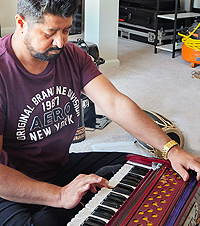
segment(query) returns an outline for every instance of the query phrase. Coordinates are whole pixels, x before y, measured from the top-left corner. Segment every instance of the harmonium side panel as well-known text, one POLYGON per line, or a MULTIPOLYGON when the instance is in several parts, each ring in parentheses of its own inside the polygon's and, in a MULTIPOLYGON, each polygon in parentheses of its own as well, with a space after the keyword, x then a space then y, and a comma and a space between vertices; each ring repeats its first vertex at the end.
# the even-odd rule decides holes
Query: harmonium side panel
POLYGON ((136 226, 140 225, 179 226, 195 226, 196 224, 199 213, 198 214, 199 199, 200 201, 199 194, 200 189, 199 187, 199 183, 197 184, 194 173, 191 173, 189 181, 185 182, 182 179, 170 166, 171 165, 165 163, 157 172, 155 171, 154 179, 151 182, 151 184, 147 184, 146 189, 144 185, 143 188, 138 190, 144 194, 137 194, 137 192, 131 196, 129 198, 120 209, 113 217, 106 226, 136 226), (137 198, 137 203, 134 202, 137 198))
POLYGON ((108 226, 115 226, 119 225, 122 226, 152 225, 158 226, 164 225, 166 220, 178 199, 177 193, 178 194, 184 190, 185 184, 179 175, 175 171, 170 168, 163 166, 157 173, 155 170, 155 176, 151 183, 147 185, 146 189, 140 191, 142 195, 140 193, 140 198, 135 204, 135 200, 138 194, 134 195, 127 200, 126 205, 122 206, 119 213, 115 216, 111 220, 108 224, 108 226))

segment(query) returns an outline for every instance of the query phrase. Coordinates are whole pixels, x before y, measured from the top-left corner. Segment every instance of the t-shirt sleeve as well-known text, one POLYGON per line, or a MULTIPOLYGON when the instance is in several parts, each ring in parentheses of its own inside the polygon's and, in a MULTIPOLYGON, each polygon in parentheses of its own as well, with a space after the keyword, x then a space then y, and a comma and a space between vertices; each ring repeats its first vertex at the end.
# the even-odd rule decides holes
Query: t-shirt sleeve
POLYGON ((82 81, 82 89, 93 79, 101 74, 102 74, 99 70, 97 66, 95 64, 92 59, 84 50, 79 47, 75 46, 76 50, 76 56, 78 63, 79 61, 80 70, 82 81))

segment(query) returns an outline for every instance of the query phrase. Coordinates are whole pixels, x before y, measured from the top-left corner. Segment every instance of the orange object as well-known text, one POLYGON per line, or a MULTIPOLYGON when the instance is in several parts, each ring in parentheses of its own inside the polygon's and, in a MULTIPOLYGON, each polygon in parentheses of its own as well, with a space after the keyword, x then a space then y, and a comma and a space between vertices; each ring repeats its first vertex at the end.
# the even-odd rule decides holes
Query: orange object
POLYGON ((200 51, 187 47, 183 42, 182 49, 182 58, 186 61, 191 63, 191 67, 196 67, 194 66, 200 65, 200 51))

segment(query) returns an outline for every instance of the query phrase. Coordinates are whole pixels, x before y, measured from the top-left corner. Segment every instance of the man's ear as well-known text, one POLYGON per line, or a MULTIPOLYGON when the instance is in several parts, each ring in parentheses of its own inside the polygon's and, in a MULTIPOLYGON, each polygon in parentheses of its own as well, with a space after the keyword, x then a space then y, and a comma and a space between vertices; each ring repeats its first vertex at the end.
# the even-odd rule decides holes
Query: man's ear
POLYGON ((24 18, 24 17, 19 14, 18 13, 15 17, 16 21, 16 25, 17 29, 19 29, 22 33, 26 22, 24 18))

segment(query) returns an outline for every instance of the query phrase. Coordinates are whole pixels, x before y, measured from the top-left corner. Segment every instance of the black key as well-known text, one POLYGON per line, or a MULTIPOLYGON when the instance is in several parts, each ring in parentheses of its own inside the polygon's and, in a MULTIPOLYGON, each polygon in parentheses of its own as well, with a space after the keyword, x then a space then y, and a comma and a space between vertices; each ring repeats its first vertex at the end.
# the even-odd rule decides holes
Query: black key
POLYGON ((107 195, 115 199, 116 200, 118 200, 123 203, 126 199, 126 197, 122 195, 114 193, 110 192, 112 193, 110 193, 107 195))
POLYGON ((88 217, 81 225, 82 226, 105 226, 106 224, 107 223, 102 220, 92 217, 88 217))
POLYGON ((144 176, 148 173, 149 169, 139 166, 134 166, 130 171, 130 172, 138 174, 144 176))
POLYGON ((140 178, 140 180, 136 177, 134 177, 138 175, 128 174, 119 182, 126 184, 136 187, 139 183, 141 180, 140 178))
POLYGON ((123 184, 119 184, 117 185, 116 186, 113 190, 113 191, 127 195, 129 195, 135 190, 129 186, 123 184))
POLYGON ((126 197, 124 197, 124 196, 112 193, 109 193, 107 197, 101 202, 101 204, 111 207, 118 209, 119 209, 119 207, 123 204, 126 199, 126 197))
POLYGON ((138 183, 144 178, 142 176, 131 173, 126 174, 129 175, 130 175, 134 177, 134 180, 138 182, 138 183))
POLYGON ((119 209, 119 207, 122 205, 120 203, 111 199, 112 200, 109 199, 107 199, 103 201, 102 200, 101 204, 106 206, 114 208, 119 209))
POLYGON ((108 208, 102 206, 98 206, 92 213, 92 215, 98 216, 99 217, 104 218, 108 220, 112 219, 111 218, 115 213, 114 211, 108 208))

